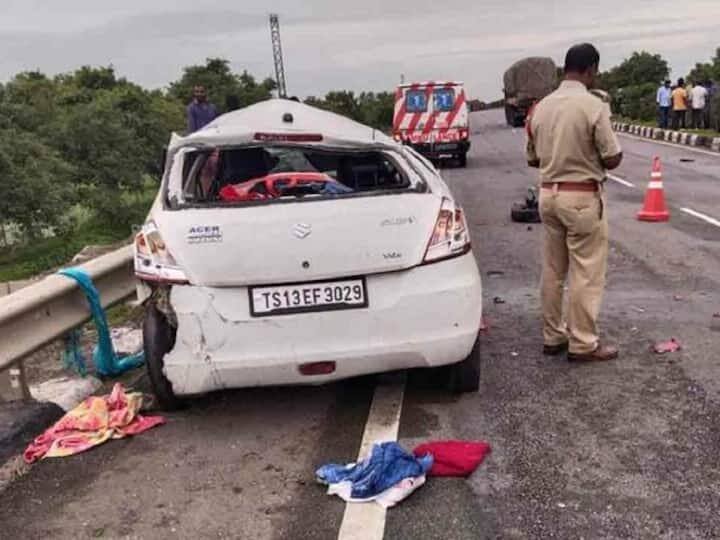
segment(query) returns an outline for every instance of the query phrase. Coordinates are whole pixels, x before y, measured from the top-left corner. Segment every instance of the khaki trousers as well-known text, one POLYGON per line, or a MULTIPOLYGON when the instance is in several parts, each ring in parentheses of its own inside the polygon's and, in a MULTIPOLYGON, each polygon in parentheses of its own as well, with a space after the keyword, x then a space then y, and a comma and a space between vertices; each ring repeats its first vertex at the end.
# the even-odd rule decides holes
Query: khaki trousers
POLYGON ((599 340, 597 322, 605 284, 608 249, 608 226, 604 195, 600 192, 577 192, 543 188, 540 194, 540 210, 544 228, 543 267, 541 294, 544 328, 544 344, 549 345, 558 345, 569 341, 569 352, 577 354, 589 353, 595 349, 599 340), (563 296, 566 277, 569 282, 569 296, 567 318, 563 321, 563 296))

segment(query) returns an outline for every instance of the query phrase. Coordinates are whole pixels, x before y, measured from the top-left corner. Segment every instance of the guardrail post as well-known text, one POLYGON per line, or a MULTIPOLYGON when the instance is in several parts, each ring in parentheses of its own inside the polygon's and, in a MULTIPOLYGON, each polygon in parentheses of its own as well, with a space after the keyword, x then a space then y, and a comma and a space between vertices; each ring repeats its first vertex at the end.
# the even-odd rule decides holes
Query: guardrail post
POLYGON ((18 393, 23 400, 27 401, 32 399, 27 380, 24 364, 22 361, 18 361, 9 371, 11 388, 18 393))

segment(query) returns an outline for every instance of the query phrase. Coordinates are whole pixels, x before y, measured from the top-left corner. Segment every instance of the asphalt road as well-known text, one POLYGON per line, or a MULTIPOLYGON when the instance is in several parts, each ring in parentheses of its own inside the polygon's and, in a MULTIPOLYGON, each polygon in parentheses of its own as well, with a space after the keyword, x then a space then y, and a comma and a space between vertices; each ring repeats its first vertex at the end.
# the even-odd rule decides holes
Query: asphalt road
MULTIPOLYGON (((500 110, 473 115, 473 147, 467 170, 448 168, 443 172, 468 214, 475 252, 484 276, 486 318, 491 327, 484 340, 483 384, 479 393, 456 398, 429 388, 422 377, 410 376, 400 418, 399 442, 408 448, 431 439, 455 438, 488 440, 494 451, 470 479, 431 479, 409 499, 387 513, 385 539, 579 538, 686 539, 720 538, 720 367, 715 354, 720 343, 720 301, 720 228, 679 210, 686 207, 720 220, 720 157, 623 137, 626 160, 616 175, 636 185, 608 184, 611 245, 609 279, 602 323, 606 338, 620 345, 622 357, 611 364, 578 366, 542 357, 538 297, 540 227, 509 222, 510 203, 523 198, 536 173, 524 166, 522 131, 503 126, 500 110), (654 154, 663 158, 667 194, 672 214, 670 224, 649 224, 636 221, 654 154), (660 357, 649 351, 653 341, 674 337, 683 342, 682 352, 660 357)), ((280 388, 217 393, 194 402, 189 409, 169 415, 168 424, 132 439, 113 441, 84 455, 41 462, 0 495, 0 538, 183 538, 336 539, 346 506, 314 483, 313 469, 327 460, 352 461, 357 455, 376 383, 370 378, 317 388, 280 388)))

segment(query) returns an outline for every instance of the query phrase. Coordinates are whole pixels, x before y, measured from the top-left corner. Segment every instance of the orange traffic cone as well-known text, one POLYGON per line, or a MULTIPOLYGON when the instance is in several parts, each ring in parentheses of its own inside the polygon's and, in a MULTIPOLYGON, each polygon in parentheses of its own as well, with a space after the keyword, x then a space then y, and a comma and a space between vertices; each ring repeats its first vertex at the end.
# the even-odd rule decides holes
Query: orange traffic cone
POLYGON ((647 189, 643 208, 637 215, 637 219, 642 221, 657 222, 664 222, 668 221, 670 216, 665 203, 664 192, 663 188, 661 166, 659 157, 655 157, 653 163, 651 178, 647 189))

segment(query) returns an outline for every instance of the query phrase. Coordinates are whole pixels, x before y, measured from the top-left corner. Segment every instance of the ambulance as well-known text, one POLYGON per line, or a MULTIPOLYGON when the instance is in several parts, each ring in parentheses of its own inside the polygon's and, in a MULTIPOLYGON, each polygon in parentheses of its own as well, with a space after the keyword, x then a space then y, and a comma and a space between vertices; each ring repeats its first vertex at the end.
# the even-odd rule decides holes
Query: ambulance
POLYGON ((469 113, 463 82, 423 82, 398 85, 396 89, 393 125, 393 136, 396 141, 411 146, 418 152, 431 159, 447 157, 456 158, 462 167, 466 167, 466 156, 470 146, 469 113))

